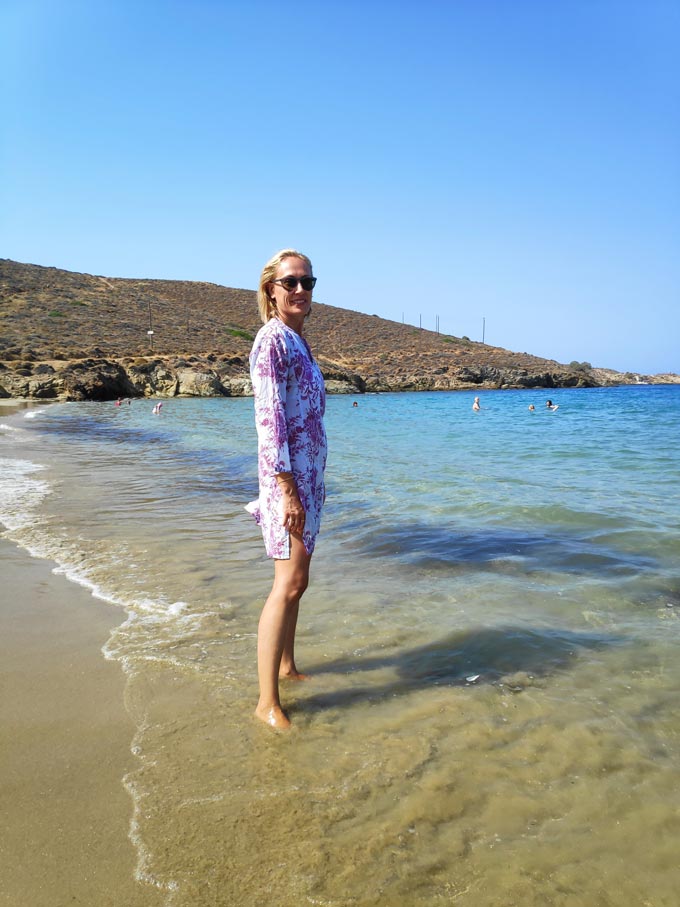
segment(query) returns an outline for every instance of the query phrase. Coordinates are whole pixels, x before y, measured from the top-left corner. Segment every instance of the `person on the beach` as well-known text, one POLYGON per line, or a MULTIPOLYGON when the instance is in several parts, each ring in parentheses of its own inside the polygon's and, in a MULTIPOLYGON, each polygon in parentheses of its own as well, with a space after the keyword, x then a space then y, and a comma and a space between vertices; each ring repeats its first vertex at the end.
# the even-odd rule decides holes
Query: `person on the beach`
POLYGON ((258 632, 258 671, 260 695, 254 715, 274 728, 289 728, 290 722, 280 703, 279 678, 305 679, 295 664, 294 645, 300 600, 308 585, 310 563, 319 529, 325 496, 324 475, 327 447, 323 418, 325 410, 325 390, 323 376, 301 331, 311 309, 314 278, 310 259, 291 249, 279 251, 263 268, 258 289, 258 306, 264 326, 257 333, 250 356, 250 370, 254 393, 258 448, 259 499, 246 506, 261 527, 267 555, 274 559, 274 584, 260 616, 258 632))
POLYGON ((479 400, 481 399, 479 397, 475 397, 474 400, 472 407, 473 411, 477 412, 481 409, 479 400))

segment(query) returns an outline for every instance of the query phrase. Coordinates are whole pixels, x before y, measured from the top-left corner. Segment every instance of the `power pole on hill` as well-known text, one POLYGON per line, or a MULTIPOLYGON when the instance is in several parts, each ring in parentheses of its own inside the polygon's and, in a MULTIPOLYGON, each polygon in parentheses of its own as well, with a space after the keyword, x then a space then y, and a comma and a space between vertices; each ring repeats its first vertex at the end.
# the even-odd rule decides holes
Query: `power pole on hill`
POLYGON ((147 300, 148 306, 149 323, 149 327, 147 331, 147 336, 149 337, 150 347, 151 352, 153 352, 153 339, 154 333, 152 321, 152 317, 151 304, 150 300, 147 300))

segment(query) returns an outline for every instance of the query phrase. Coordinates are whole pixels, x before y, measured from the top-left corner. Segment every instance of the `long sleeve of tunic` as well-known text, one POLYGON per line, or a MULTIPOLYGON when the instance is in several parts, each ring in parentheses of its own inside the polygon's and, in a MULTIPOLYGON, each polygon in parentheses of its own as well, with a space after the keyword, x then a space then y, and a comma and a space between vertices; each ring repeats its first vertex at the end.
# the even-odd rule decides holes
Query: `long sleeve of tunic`
POLYGON ((305 513, 303 541, 308 554, 313 552, 321 521, 321 512, 325 498, 324 475, 327 452, 327 443, 323 419, 325 410, 325 393, 323 377, 307 343, 303 338, 277 318, 272 318, 258 331, 250 356, 250 369, 255 401, 255 417, 258 439, 258 462, 259 498, 246 506, 262 529, 266 552, 269 557, 287 559, 290 555, 290 539, 282 521, 282 494, 275 477, 279 472, 292 472, 305 513))

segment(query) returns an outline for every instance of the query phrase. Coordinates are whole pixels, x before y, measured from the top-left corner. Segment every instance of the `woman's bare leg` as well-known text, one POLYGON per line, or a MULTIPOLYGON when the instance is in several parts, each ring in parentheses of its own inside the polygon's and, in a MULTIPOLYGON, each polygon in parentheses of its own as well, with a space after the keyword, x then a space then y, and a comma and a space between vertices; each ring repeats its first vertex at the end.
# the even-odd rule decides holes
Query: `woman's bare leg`
POLYGON ((299 609, 299 600, 291 610, 288 620, 286 635, 279 672, 279 677, 291 680, 304 680, 310 676, 299 672, 296 666, 294 650, 296 629, 299 609))
POLYGON ((300 599, 308 584, 311 555, 307 554, 300 537, 291 535, 290 556, 288 560, 275 560, 274 584, 261 614, 258 630, 258 673, 260 689, 260 696, 255 713, 258 718, 274 727, 281 728, 289 727, 290 723, 281 707, 278 684, 284 653, 286 651, 286 660, 283 670, 287 673, 294 664, 294 638, 300 599))

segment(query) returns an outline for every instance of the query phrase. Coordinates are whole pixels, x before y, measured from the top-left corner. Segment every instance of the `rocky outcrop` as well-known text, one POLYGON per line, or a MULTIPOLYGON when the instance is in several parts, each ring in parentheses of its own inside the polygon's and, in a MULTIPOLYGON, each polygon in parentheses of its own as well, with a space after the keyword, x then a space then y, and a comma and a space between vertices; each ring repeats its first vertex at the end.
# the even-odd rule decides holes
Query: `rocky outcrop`
POLYGON ((477 386, 501 388, 525 388, 590 387, 597 386, 598 382, 585 372, 572 372, 543 370, 533 371, 522 368, 502 368, 486 367, 476 368, 466 367, 457 370, 456 377, 459 382, 477 386))
MULTIPOLYGON (((176 397, 251 396, 253 391, 245 362, 240 358, 219 361, 215 355, 204 357, 143 358, 116 360, 93 358, 64 362, 55 359, 47 363, 21 362, 0 364, 0 397, 21 397, 70 401, 87 400, 110 400, 122 397, 176 397)), ((322 361, 321 365, 328 394, 358 394, 366 392, 433 391, 440 390, 587 387, 621 384, 658 383, 680 383, 678 376, 666 375, 663 382, 651 378, 610 372, 530 371, 523 369, 484 367, 438 368, 430 372, 412 373, 402 369, 395 374, 369 374, 365 377, 322 361)))
MULTIPOLYGON (((246 363, 241 357, 218 360, 215 355, 205 357, 131 358, 116 360, 88 358, 66 362, 54 360, 48 363, 21 362, 0 364, 0 397, 23 397, 69 401, 90 400, 111 400, 128 397, 176 397, 252 396, 253 390, 246 363)), ((328 393, 360 393, 365 388, 362 379, 342 369, 329 368, 326 374, 328 393)))
POLYGON ((41 399, 54 399, 60 396, 61 384, 57 385, 54 380, 55 371, 51 366, 45 365, 39 366, 34 373, 31 368, 24 368, 12 369, 0 363, 0 398, 17 397, 23 397, 41 399))
POLYGON ((249 377, 222 378, 222 385, 225 390, 227 396, 253 396, 253 390, 252 383, 249 377))
POLYGON ((401 374, 393 376, 377 375, 368 375, 364 383, 366 391, 372 392, 483 389, 506 389, 539 388, 551 389, 561 387, 589 387, 600 386, 598 382, 586 374, 542 371, 533 373, 523 369, 506 369, 489 367, 475 368, 466 367, 447 370, 441 369, 429 374, 401 374))
POLYGON ((157 396, 172 397, 178 393, 178 377, 176 371, 169 367, 161 358, 148 361, 136 360, 127 366, 127 372, 135 391, 133 396, 157 396))
POLYGON ((60 376, 62 383, 62 396, 69 400, 107 400, 123 397, 131 396, 134 388, 124 368, 119 363, 106 360, 85 359, 79 362, 70 363, 61 371, 60 376))
POLYGON ((119 397, 136 396, 135 389, 124 368, 118 363, 105 360, 85 359, 76 362, 64 363, 57 367, 51 364, 43 363, 35 367, 25 363, 18 369, 3 368, 0 372, 0 386, 7 396, 44 399, 81 400, 110 400, 119 397))
POLYGON ((187 367, 177 369, 178 394, 184 396, 212 397, 225 395, 225 389, 217 374, 211 370, 198 370, 187 367))

